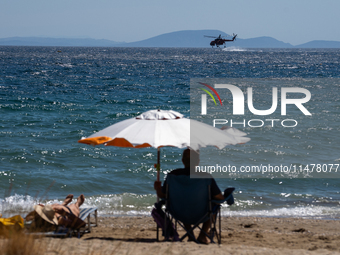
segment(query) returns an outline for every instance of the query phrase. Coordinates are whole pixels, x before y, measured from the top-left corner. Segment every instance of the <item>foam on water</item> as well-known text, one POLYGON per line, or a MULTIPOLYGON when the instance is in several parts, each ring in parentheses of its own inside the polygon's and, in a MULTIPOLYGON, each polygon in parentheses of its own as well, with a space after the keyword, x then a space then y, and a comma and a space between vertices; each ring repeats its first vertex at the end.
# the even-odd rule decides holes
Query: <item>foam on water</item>
POLYGON ((238 211, 222 210, 221 215, 226 217, 231 216, 250 217, 248 216, 259 217, 289 217, 306 218, 329 219, 333 219, 340 220, 340 207, 314 206, 307 206, 309 207, 304 207, 282 208, 278 208, 267 210, 243 210, 238 211))
MULTIPOLYGON (((317 218, 340 219, 340 210, 339 203, 335 204, 332 206, 325 206, 316 204, 304 205, 287 205, 284 207, 271 208, 267 206, 262 206, 264 209, 259 209, 262 203, 255 199, 243 200, 236 199, 234 205, 230 206, 223 204, 221 208, 221 215, 226 217, 231 216, 279 217, 292 217, 317 218)), ((151 194, 147 195, 142 195, 127 193, 122 194, 116 194, 86 197, 85 202, 81 207, 97 207, 99 216, 150 216, 153 206, 156 201, 156 196, 151 194)), ((34 205, 40 203, 45 204, 62 203, 62 200, 56 199, 38 199, 30 196, 14 195, 6 198, 0 201, 0 211, 3 215, 5 217, 15 214, 19 214, 25 217, 28 212, 32 211, 34 205)), ((77 200, 73 199, 72 204, 77 200)))
POLYGON ((248 50, 243 48, 232 46, 231 47, 227 47, 222 49, 223 51, 232 52, 243 52, 248 50))

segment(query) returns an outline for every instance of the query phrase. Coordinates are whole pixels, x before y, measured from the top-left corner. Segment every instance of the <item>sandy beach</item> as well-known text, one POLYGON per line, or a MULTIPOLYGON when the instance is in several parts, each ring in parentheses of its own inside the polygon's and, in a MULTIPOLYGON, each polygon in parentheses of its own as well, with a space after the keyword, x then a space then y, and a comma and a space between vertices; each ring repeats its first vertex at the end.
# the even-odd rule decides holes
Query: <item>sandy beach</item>
MULTIPOLYGON (((172 242, 156 241, 156 225, 151 217, 144 217, 100 217, 98 220, 99 225, 93 228, 92 232, 84 234, 79 240, 77 237, 67 238, 43 238, 34 240, 38 245, 46 248, 45 254, 135 254, 139 255, 146 254, 340 254, 340 221, 311 219, 289 218, 229 217, 231 218, 222 217, 222 245, 214 244, 205 245, 187 241, 179 242, 172 242)), ((5 242, 2 238, 1 242, 5 242)), ((180 234, 184 232, 179 231, 180 234)))

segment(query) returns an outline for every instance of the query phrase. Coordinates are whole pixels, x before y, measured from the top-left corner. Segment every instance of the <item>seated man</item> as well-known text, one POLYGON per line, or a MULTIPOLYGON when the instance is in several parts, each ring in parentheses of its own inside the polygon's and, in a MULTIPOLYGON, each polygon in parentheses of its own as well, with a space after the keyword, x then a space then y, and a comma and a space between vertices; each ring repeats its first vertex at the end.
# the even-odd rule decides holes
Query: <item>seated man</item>
MULTIPOLYGON (((199 163, 199 154, 193 150, 187 149, 183 151, 182 162, 184 164, 184 168, 177 169, 170 172, 169 175, 190 175, 190 167, 195 168, 199 163), (191 165, 190 163, 191 160, 191 165)), ((211 194, 213 199, 218 200, 223 200, 224 198, 220 190, 212 176, 208 175, 212 179, 211 188, 211 194)), ((210 224, 210 220, 203 223, 202 230, 197 240, 202 243, 208 244, 209 241, 204 233, 209 233, 210 224)), ((157 193, 158 197, 165 198, 166 194, 166 184, 167 180, 165 180, 162 187, 160 181, 155 181, 154 186, 157 193)), ((184 222, 183 223, 187 230, 191 229, 191 225, 184 222)), ((191 240, 191 238, 188 239, 191 240)))

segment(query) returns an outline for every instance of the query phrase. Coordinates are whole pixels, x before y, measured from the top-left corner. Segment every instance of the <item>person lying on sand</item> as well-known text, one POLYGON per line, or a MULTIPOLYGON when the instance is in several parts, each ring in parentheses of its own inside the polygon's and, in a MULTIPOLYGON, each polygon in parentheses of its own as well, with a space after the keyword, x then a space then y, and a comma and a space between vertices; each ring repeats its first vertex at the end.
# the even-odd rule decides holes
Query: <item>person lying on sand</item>
POLYGON ((65 199, 63 203, 61 204, 43 205, 39 204, 34 206, 34 211, 28 214, 25 218, 28 221, 33 220, 33 228, 42 230, 43 229, 47 229, 52 227, 56 225, 74 228, 77 229, 86 225, 86 223, 79 218, 80 211, 79 208, 84 202, 85 198, 83 194, 79 196, 74 204, 70 204, 73 198, 73 194, 69 194, 65 199))

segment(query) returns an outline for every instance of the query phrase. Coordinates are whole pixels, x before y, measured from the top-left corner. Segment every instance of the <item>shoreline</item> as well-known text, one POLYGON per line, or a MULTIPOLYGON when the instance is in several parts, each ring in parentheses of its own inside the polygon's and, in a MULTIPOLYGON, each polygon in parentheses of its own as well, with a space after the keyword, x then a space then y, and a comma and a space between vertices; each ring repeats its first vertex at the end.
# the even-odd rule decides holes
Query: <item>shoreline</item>
MULTIPOLYGON (((300 219, 305 220, 303 219, 310 220, 325 220, 336 221, 340 221, 340 217, 334 217, 318 215, 319 216, 302 216, 298 217, 290 216, 257 216, 251 215, 247 216, 243 215, 230 215, 232 216, 221 215, 221 218, 236 218, 234 217, 241 218, 264 218, 291 219, 300 219)), ((104 215, 98 215, 98 219, 100 218, 104 219, 107 218, 111 218, 132 217, 152 217, 150 211, 149 215, 145 214, 129 215, 120 214, 116 215, 108 215, 102 214, 104 215)))
MULTIPOLYGON (((222 254, 340 254, 340 221, 336 220, 307 219, 295 218, 261 217, 222 217, 221 221, 222 235, 222 245, 214 244, 205 245, 187 241, 179 242, 156 241, 156 224, 151 216, 137 216, 105 217, 99 216, 98 221, 98 226, 92 228, 92 232, 84 234, 80 239, 76 237, 68 238, 43 238, 36 240, 41 247, 46 247, 46 254, 134 254, 138 255, 151 254, 205 254, 209 253, 222 254)), ((180 235, 185 232, 179 230, 180 235)), ((160 232, 160 240, 163 239, 160 232)), ((199 232, 195 232, 196 237, 199 232)))

